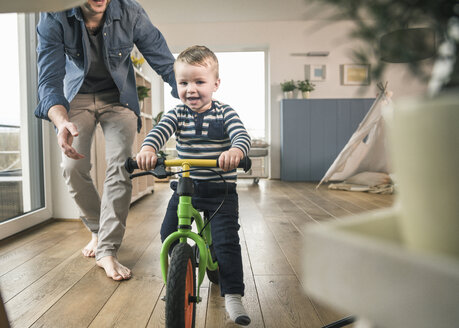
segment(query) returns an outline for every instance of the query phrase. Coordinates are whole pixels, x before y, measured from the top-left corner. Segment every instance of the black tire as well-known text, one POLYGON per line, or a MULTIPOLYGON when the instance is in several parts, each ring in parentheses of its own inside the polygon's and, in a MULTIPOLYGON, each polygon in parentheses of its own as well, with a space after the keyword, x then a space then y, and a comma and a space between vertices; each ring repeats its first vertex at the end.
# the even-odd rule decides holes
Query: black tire
POLYGON ((168 271, 166 291, 166 328, 192 328, 195 326, 196 304, 196 282, 195 261, 193 252, 191 246, 185 243, 178 243, 173 250, 168 271), (188 293, 187 290, 187 278, 188 280, 188 293))
POLYGON ((195 258, 195 265, 197 269, 199 265, 200 256, 199 258, 200 255, 199 250, 199 249, 196 243, 192 246, 192 250, 195 258))
POLYGON ((219 284, 219 269, 217 268, 216 270, 212 271, 208 269, 206 269, 208 279, 213 283, 217 285, 219 284))
MULTIPOLYGON (((206 268, 207 276, 209 280, 213 283, 217 285, 219 284, 219 269, 217 268, 216 270, 212 271, 206 268)), ((196 266, 197 268, 199 265, 199 249, 196 244, 192 246, 192 249, 195 256, 196 266)), ((216 260, 215 253, 214 255, 213 247, 211 247, 211 254, 213 258, 214 262, 216 260)))

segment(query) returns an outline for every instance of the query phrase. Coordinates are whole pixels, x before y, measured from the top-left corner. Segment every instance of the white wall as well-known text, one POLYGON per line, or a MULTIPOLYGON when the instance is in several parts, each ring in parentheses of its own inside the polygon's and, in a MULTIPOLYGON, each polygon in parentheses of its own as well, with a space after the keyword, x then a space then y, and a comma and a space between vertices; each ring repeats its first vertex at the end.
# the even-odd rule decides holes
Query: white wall
MULTIPOLYGON (((351 63, 349 53, 356 44, 348 39, 348 31, 353 26, 350 22, 304 21, 278 21, 272 22, 203 23, 199 24, 156 24, 163 33, 172 52, 179 52, 189 46, 196 44, 203 44, 216 51, 268 50, 268 111, 269 141, 271 145, 271 178, 280 178, 280 100, 282 96, 280 83, 286 80, 304 80, 304 64, 327 64, 327 81, 316 83, 316 90, 312 92, 311 98, 357 98, 374 97, 376 93, 375 81, 368 87, 340 86, 340 65, 351 63), (289 55, 293 53, 303 53, 321 50, 331 51, 329 57, 299 57, 289 55)), ((78 217, 78 212, 63 181, 60 166, 60 152, 53 132, 49 143, 56 145, 52 152, 53 162, 53 195, 54 217, 64 218, 78 217)), ((411 78, 402 65, 392 65, 387 75, 389 87, 394 93, 394 98, 409 95, 415 95, 423 91, 424 87, 411 78)), ((147 68, 146 73, 151 75, 154 112, 158 112, 161 105, 162 90, 157 76, 147 68)))

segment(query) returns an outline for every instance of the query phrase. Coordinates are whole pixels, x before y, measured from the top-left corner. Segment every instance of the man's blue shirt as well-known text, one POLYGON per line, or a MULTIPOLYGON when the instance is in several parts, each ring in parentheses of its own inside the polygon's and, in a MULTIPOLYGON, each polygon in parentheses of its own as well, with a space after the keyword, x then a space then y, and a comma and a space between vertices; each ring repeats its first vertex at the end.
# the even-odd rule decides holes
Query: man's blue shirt
MULTIPOLYGON (((103 51, 103 56, 106 66, 112 77, 120 93, 120 103, 134 111, 139 118, 138 123, 139 131, 141 125, 139 104, 136 87, 134 71, 130 56, 134 43, 151 67, 173 88, 173 95, 177 98, 177 91, 173 67, 174 59, 161 32, 152 24, 145 11, 135 0, 111 0, 105 12, 105 21, 101 30, 104 42, 103 51)), ((88 37, 85 31, 85 25, 81 9, 77 7, 66 11, 53 13, 41 13, 39 22, 37 26, 38 42, 37 48, 39 80, 38 84, 39 102, 34 114, 39 118, 48 119, 48 110, 55 105, 62 105, 69 111, 69 103, 78 92, 89 69, 89 61, 87 57, 91 55, 88 37)))

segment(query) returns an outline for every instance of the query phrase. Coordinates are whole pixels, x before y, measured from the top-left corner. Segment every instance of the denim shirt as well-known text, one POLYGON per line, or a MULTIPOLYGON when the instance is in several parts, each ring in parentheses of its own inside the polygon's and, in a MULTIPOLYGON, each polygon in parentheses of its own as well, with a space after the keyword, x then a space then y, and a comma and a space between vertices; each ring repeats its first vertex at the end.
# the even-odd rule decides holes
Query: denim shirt
MULTIPOLYGON (((140 111, 134 71, 130 56, 134 43, 151 67, 173 88, 172 94, 178 98, 175 78, 173 68, 174 59, 161 32, 153 25, 142 7, 135 0, 111 0, 107 7, 105 20, 101 32, 104 38, 103 55, 106 66, 112 77, 120 93, 120 103, 134 111, 138 117, 138 132, 141 126, 140 111)), ((63 105, 69 111, 69 104, 78 92, 89 69, 89 41, 85 29, 85 25, 81 9, 77 7, 66 11, 51 13, 40 13, 40 19, 37 26, 38 42, 37 50, 39 79, 38 84, 39 103, 35 111, 36 117, 49 120, 48 111, 53 105, 63 105)))

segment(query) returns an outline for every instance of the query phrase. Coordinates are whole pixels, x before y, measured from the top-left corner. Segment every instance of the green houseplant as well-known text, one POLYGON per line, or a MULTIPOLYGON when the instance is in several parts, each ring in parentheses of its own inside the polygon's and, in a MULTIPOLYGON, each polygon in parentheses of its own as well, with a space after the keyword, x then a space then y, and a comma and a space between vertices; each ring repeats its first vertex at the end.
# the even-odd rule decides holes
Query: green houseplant
POLYGON ((429 84, 429 92, 432 96, 442 90, 459 87, 459 60, 455 59, 459 57, 459 12, 457 0, 321 0, 304 0, 309 3, 313 2, 331 6, 338 12, 330 20, 348 19, 354 22, 355 26, 350 33, 350 37, 362 41, 364 46, 352 52, 352 59, 356 62, 371 64, 371 74, 374 80, 381 80, 389 63, 404 63, 410 70, 414 77, 429 84), (425 62, 428 58, 435 62, 433 71, 425 62))
POLYGON ((302 94, 302 97, 307 99, 310 95, 310 92, 314 90, 315 88, 315 84, 306 79, 307 80, 299 80, 296 85, 298 90, 300 90, 302 94))
POLYGON ((282 89, 284 98, 293 98, 293 92, 296 88, 295 82, 292 80, 288 80, 290 81, 284 81, 284 82, 280 84, 282 89))
POLYGON ((137 93, 139 101, 140 106, 142 109, 143 105, 143 100, 148 97, 149 97, 149 94, 150 88, 143 86, 137 86, 137 93))
POLYGON ((142 102, 145 98, 149 96, 149 94, 150 88, 143 86, 137 86, 137 93, 139 101, 142 102))

